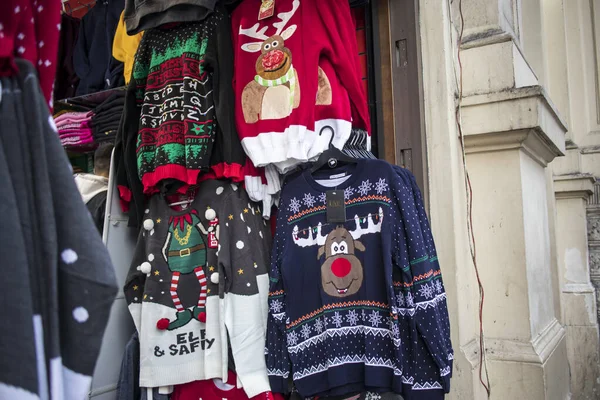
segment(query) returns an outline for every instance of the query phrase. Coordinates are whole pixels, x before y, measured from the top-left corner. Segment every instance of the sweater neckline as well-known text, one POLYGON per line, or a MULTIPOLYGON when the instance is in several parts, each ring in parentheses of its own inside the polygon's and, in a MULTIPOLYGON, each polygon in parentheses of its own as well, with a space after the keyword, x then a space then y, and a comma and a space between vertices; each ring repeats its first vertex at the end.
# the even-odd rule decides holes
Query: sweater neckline
POLYGON ((160 199, 159 203, 165 215, 174 216, 182 216, 188 214, 193 210, 196 209, 196 203, 198 199, 198 192, 196 192, 193 201, 189 204, 187 208, 178 211, 172 208, 166 198, 163 194, 159 194, 160 199))
POLYGON ((333 169, 316 171, 315 173, 331 177, 337 175, 344 173, 350 174, 349 175, 348 179, 336 186, 329 187, 321 184, 316 180, 314 175, 311 173, 310 168, 306 169, 303 174, 307 183, 315 189, 321 192, 326 192, 330 190, 343 190, 353 185, 365 172, 365 159, 357 159, 355 164, 349 164, 339 167, 333 169))

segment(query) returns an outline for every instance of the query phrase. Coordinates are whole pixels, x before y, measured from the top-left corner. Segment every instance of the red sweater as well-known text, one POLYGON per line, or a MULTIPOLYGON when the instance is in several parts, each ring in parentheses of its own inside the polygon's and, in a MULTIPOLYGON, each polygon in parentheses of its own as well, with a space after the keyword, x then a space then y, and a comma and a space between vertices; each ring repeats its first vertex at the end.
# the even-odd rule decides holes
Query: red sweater
POLYGON ((14 58, 21 58, 30 61, 37 69, 40 86, 45 97, 52 109, 52 104, 51 100, 52 88, 55 76, 60 28, 60 1, 22 0, 0 0, 0 76, 11 76, 17 74, 17 68, 14 62, 14 58))
POLYGON ((279 393, 275 394, 268 392, 263 393, 249 399, 244 390, 236 387, 237 376, 233 371, 228 371, 228 379, 226 383, 221 383, 219 388, 215 380, 209 380, 197 381, 181 385, 175 386, 173 394, 171 396, 171 400, 188 400, 192 399, 213 400, 282 400, 285 398, 279 393))
POLYGON ((332 144, 342 149, 353 127, 370 131, 368 107, 361 79, 354 25, 347 0, 276 0, 274 16, 258 21, 261 0, 245 0, 237 7, 232 16, 234 59, 234 82, 236 123, 244 150, 257 167, 273 164, 283 173, 296 165, 316 157, 332 144), (330 133, 319 134, 327 125, 334 129, 333 141, 330 133))

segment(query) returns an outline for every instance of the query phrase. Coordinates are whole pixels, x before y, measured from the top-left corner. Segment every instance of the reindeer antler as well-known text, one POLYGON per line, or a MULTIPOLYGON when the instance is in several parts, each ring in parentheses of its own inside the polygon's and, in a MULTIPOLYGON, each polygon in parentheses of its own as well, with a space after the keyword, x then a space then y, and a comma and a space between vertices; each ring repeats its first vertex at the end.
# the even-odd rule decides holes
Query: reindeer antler
POLYGON ((369 213, 367 217, 367 228, 362 228, 360 222, 361 218, 355 215, 354 220, 356 225, 356 229, 352 231, 349 231, 353 238, 355 240, 366 234, 371 233, 381 232, 381 230, 383 219, 383 211, 381 207, 379 209, 379 220, 376 224, 373 220, 373 216, 369 213))
POLYGON ((293 3, 293 7, 291 11, 277 14, 277 16, 281 21, 282 22, 273 23, 273 27, 277 28, 277 30, 276 35, 280 35, 283 31, 285 28, 287 24, 291 19, 299 7, 300 5, 300 0, 294 0, 293 3))
POLYGON ((308 238, 299 238, 298 236, 299 230, 298 226, 294 226, 292 234, 293 239, 295 244, 301 247, 307 247, 315 245, 321 246, 325 244, 326 236, 321 234, 322 225, 320 222, 317 227, 317 232, 313 237, 313 228, 311 227, 308 228, 308 238))
POLYGON ((268 26, 266 26, 259 30, 260 29, 258 29, 260 25, 261 24, 257 23, 255 25, 250 28, 246 29, 245 29, 240 26, 239 33, 241 35, 245 35, 249 37, 263 41, 267 39, 268 39, 268 37, 265 33, 268 28, 268 26))

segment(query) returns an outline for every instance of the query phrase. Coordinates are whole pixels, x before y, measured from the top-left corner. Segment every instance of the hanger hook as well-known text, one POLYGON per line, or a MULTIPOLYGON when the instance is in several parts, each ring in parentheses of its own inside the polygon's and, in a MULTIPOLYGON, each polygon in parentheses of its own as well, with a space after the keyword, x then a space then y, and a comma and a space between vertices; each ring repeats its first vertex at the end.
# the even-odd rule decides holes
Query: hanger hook
POLYGON ((331 137, 329 143, 329 149, 330 147, 331 149, 334 136, 334 131, 332 127, 328 125, 326 125, 320 130, 319 135, 320 137, 326 129, 330 130, 331 132, 331 137))

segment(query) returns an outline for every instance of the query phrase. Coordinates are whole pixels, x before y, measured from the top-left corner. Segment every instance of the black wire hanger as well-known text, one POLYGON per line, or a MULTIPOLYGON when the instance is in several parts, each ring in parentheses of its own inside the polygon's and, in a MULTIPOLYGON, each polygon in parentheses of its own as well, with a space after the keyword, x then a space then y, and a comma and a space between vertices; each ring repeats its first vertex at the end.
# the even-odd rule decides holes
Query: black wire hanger
POLYGON ((311 173, 313 173, 327 165, 329 168, 333 168, 337 167, 340 162, 350 164, 357 164, 357 159, 349 156, 344 153, 336 147, 332 145, 332 143, 334 136, 334 129, 330 126, 324 126, 319 133, 320 137, 323 133, 323 131, 327 129, 331 131, 331 138, 329 144, 329 148, 322 153, 317 160, 311 167, 311 173))

